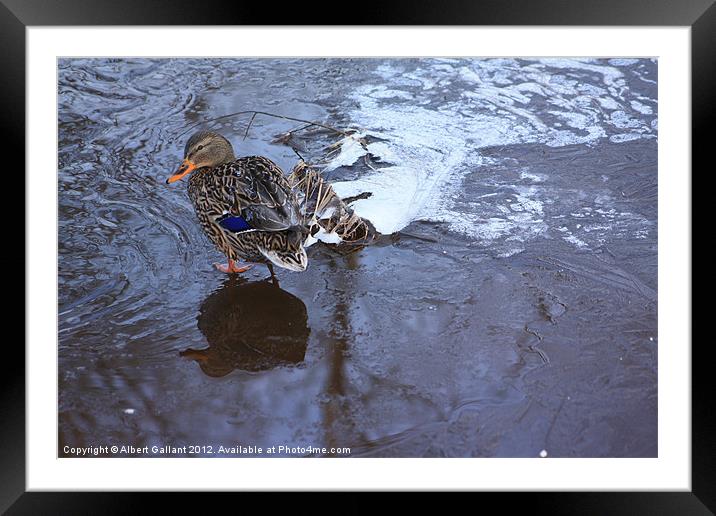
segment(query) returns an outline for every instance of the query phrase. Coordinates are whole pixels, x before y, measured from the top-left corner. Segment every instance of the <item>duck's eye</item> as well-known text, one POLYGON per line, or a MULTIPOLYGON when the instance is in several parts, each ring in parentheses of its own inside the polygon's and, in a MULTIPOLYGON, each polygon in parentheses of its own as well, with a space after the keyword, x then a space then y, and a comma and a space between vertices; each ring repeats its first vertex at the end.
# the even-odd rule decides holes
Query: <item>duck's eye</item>
POLYGON ((199 145, 196 149, 196 151, 199 151, 203 149, 204 147, 203 145, 199 145))

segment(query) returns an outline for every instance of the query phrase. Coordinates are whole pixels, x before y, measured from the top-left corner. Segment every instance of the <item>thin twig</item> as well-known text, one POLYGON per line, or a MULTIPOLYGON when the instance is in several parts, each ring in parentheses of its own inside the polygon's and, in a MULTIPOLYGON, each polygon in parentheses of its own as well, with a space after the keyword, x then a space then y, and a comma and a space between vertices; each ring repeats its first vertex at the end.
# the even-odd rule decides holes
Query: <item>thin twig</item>
POLYGON ((292 150, 299 158, 300 160, 305 162, 305 160, 301 155, 293 146, 289 146, 292 150))
POLYGON ((365 154, 364 157, 364 162, 366 166, 372 170, 372 171, 377 172, 377 170, 370 162, 370 158, 368 154, 365 154))
POLYGON ((362 192, 362 193, 354 196, 346 197, 342 199, 344 203, 344 204, 348 205, 358 200, 360 200, 369 198, 373 195, 372 192, 362 192))
POLYGON ((291 135, 297 132, 302 131, 311 127, 315 126, 316 125, 312 123, 308 123, 296 128, 288 131, 286 134, 291 135))
POLYGON ((323 128, 345 136, 347 136, 352 133, 343 131, 328 125, 313 121, 266 112, 254 110, 244 110, 201 121, 191 125, 184 131, 177 136, 178 137, 183 135, 190 130, 200 125, 214 122, 228 118, 245 114, 252 113, 252 118, 259 114, 276 118, 287 120, 289 120, 323 128))
POLYGON ((245 140, 248 135, 249 131, 250 128, 255 118, 257 113, 253 113, 250 119, 245 132, 243 140, 245 140))

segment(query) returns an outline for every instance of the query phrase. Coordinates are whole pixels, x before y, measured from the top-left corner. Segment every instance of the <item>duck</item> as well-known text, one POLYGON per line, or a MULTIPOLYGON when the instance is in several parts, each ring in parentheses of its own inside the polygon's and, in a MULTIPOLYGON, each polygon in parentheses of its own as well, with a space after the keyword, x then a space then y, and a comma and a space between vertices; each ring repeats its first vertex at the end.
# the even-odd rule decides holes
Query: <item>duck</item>
POLYGON ((178 169, 165 181, 169 185, 189 176, 187 190, 201 227, 210 240, 227 258, 227 264, 214 264, 217 269, 225 273, 242 273, 250 269, 254 263, 265 263, 274 277, 273 265, 296 272, 307 269, 308 260, 304 244, 310 235, 310 227, 299 205, 298 199, 287 177, 276 163, 263 156, 236 157, 229 139, 214 131, 200 130, 192 135, 185 145, 183 160, 178 169))

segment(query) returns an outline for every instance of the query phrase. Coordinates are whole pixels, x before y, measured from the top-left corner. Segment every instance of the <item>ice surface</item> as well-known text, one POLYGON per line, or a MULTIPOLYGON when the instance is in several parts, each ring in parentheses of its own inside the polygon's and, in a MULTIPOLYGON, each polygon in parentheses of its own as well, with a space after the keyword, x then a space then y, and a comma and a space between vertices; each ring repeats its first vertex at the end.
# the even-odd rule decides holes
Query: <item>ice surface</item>
MULTIPOLYGON (((447 223, 450 229, 482 239, 509 233, 518 241, 541 231, 539 190, 523 192, 517 202, 510 204, 504 217, 484 219, 456 212, 452 201, 464 175, 491 164, 480 155, 488 147, 540 142, 551 147, 593 143, 603 138, 616 142, 656 137, 656 100, 634 93, 627 86, 624 69, 640 62, 633 59, 596 60, 592 59, 542 59, 538 60, 486 59, 481 60, 421 60, 419 65, 409 71, 403 63, 385 62, 374 71, 375 80, 355 87, 351 97, 357 106, 350 114, 351 123, 361 131, 341 141, 341 151, 327 165, 327 171, 351 165, 367 154, 382 163, 379 169, 353 180, 334 183, 338 195, 347 196, 370 191, 373 197, 355 202, 356 212, 371 221, 381 233, 397 232, 415 220, 433 220, 447 223), (367 145, 360 145, 357 138, 380 139, 367 145)), ((569 241, 580 247, 584 244, 573 236, 569 241)))

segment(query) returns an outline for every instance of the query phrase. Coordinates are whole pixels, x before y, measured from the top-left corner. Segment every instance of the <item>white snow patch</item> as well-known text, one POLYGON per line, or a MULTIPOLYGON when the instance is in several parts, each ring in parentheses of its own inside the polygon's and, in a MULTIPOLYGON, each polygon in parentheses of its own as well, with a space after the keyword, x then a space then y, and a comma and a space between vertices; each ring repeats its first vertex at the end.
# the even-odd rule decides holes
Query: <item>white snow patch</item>
POLYGON ((541 175, 528 172, 524 171, 520 171, 520 179, 525 179, 530 180, 536 183, 540 183, 545 181, 545 177, 541 175))
POLYGON ((570 234, 563 237, 564 240, 573 244, 579 248, 586 248, 588 247, 587 243, 583 241, 577 237, 571 234, 570 234))
POLYGON ((630 102, 632 108, 640 113, 644 114, 649 115, 653 114, 653 111, 651 107, 638 101, 634 100, 630 102))
POLYGON ((617 134, 613 135, 609 138, 611 142, 617 143, 621 143, 626 141, 630 141, 642 138, 642 136, 638 134, 617 134))
MULTIPOLYGON (((476 208, 479 213, 467 213, 453 201, 459 197, 463 177, 489 163, 480 153, 481 148, 526 143, 541 143, 555 147, 593 142, 608 136, 607 127, 614 126, 624 134, 612 135, 612 141, 627 141, 656 131, 655 122, 641 119, 651 107, 633 99, 619 66, 628 66, 624 60, 613 60, 609 66, 591 59, 544 59, 528 61, 510 59, 456 60, 427 60, 411 71, 407 65, 384 63, 375 71, 379 84, 358 84, 351 97, 358 105, 350 115, 351 123, 361 131, 341 141, 339 153, 326 165, 326 170, 352 165, 369 153, 381 168, 353 180, 332 183, 336 193, 343 197, 371 191, 372 197, 354 202, 353 206, 359 215, 370 220, 381 234, 395 233, 416 219, 445 222, 451 230, 482 239, 509 238, 521 241, 545 230, 540 189, 517 191, 516 201, 507 206, 486 204, 476 208), (440 85, 452 83, 467 84, 459 99, 445 100, 440 85), (578 73, 598 76, 598 86, 578 79, 578 73), (363 146, 357 139, 366 137, 379 139, 363 146)), ((519 178, 541 183, 545 178, 522 171, 519 178)), ((587 244, 570 234, 565 239, 580 247, 587 244)))
POLYGON ((333 232, 329 233, 322 228, 313 236, 309 235, 304 243, 304 247, 309 247, 319 241, 329 244, 338 244, 342 241, 340 237, 337 233, 333 232))
POLYGON ((618 110, 611 113, 610 118, 610 123, 619 129, 638 128, 644 124, 641 121, 628 115, 624 110, 618 110))
POLYGON ((363 146, 363 144, 358 140, 366 135, 360 133, 356 133, 345 137, 337 143, 339 144, 340 150, 339 154, 328 163, 324 170, 327 171, 333 170, 342 166, 349 166, 354 164, 359 159, 365 155, 367 151, 363 146))
POLYGON ((629 58, 614 58, 616 59, 611 59, 607 62, 613 66, 630 66, 639 62, 639 59, 629 58))
POLYGON ((620 104, 610 97, 598 97, 597 100, 602 108, 609 110, 616 110, 619 108, 620 104))

